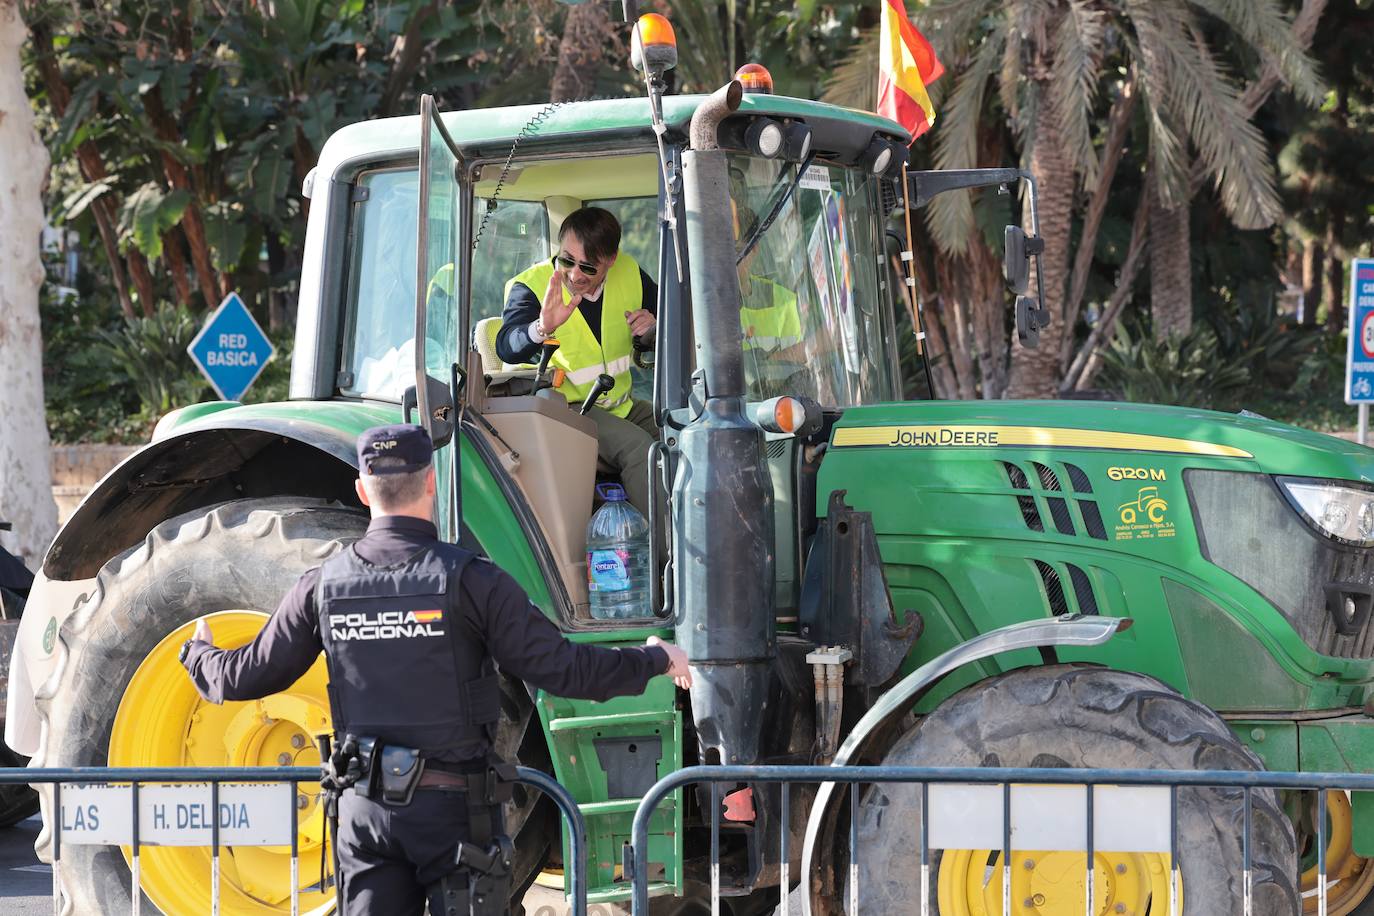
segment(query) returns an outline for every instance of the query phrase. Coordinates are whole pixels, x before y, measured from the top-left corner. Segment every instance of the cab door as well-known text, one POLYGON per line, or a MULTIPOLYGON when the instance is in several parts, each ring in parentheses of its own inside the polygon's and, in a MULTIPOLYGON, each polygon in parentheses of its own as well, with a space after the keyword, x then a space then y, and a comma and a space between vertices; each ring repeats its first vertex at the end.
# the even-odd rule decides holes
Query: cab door
POLYGON ((464 395, 462 356, 468 323, 466 286, 470 278, 467 237, 470 227, 470 202, 461 155, 442 122, 432 96, 423 95, 420 108, 419 191, 415 317, 415 378, 414 401, 419 421, 434 438, 437 481, 438 525, 442 539, 459 541, 461 509, 458 433, 464 395))

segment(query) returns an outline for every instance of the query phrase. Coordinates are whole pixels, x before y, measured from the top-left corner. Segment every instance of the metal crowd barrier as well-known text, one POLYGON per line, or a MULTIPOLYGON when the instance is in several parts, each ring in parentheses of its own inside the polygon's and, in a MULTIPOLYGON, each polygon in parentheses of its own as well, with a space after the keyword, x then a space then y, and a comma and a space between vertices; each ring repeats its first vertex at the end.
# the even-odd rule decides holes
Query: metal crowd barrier
MULTIPOLYGON (((0 783, 52 784, 53 792, 51 811, 56 823, 52 832, 54 916, 60 916, 62 910, 61 865, 63 835, 66 831, 63 808, 63 789, 67 787, 73 796, 91 787, 130 789, 127 813, 131 821, 131 901, 134 916, 139 916, 142 896, 140 874, 141 820, 140 789, 150 785, 208 784, 210 812, 211 882, 211 915, 218 916, 220 909, 219 855, 221 844, 221 789, 243 786, 288 785, 293 789, 287 795, 289 841, 262 845, 290 845, 290 914, 299 916, 299 868, 296 787, 303 783, 319 783, 319 767, 259 767, 113 768, 81 767, 77 768, 24 768, 0 769, 0 783)), ((571 873, 571 916, 587 916, 585 820, 570 792, 548 774, 531 768, 517 767, 516 781, 544 793, 558 806, 566 822, 571 873)), ((93 842, 89 845, 122 845, 126 844, 93 842)))
POLYGON ((1374 791, 1374 774, 1201 770, 1196 771, 1014 768, 760 765, 756 766, 701 766, 685 768, 660 779, 645 795, 635 813, 625 869, 632 879, 632 916, 649 916, 649 870, 648 845, 651 819, 658 806, 677 788, 703 782, 711 785, 710 863, 711 913, 720 913, 720 846, 721 784, 781 783, 780 876, 778 916, 789 916, 790 867, 789 850, 790 819, 789 790, 793 784, 843 784, 849 786, 849 887, 847 913, 860 914, 858 827, 860 785, 868 783, 903 783, 920 785, 922 795, 919 860, 921 871, 921 916, 930 916, 929 889, 931 857, 930 786, 1001 787, 1002 912, 1011 912, 1012 787, 1073 786, 1085 788, 1084 848, 1086 855, 1085 914, 1094 916, 1095 789, 1102 787, 1157 787, 1168 790, 1169 916, 1178 916, 1180 853, 1178 838, 1178 789, 1183 788, 1237 788, 1243 790, 1243 913, 1252 916, 1252 792, 1257 789, 1316 791, 1317 916, 1327 916, 1326 809, 1328 791, 1374 791))

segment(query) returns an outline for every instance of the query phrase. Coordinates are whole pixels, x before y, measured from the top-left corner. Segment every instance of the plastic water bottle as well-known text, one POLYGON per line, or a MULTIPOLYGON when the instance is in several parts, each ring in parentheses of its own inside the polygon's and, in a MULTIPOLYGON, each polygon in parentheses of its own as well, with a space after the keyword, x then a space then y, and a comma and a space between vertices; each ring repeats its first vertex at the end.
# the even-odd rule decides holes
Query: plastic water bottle
POLYGON ((620 619, 652 616, 651 597, 649 527, 644 517, 628 502, 623 488, 615 484, 600 484, 596 489, 605 502, 590 519, 587 531, 587 570, 591 617, 598 619, 620 619))

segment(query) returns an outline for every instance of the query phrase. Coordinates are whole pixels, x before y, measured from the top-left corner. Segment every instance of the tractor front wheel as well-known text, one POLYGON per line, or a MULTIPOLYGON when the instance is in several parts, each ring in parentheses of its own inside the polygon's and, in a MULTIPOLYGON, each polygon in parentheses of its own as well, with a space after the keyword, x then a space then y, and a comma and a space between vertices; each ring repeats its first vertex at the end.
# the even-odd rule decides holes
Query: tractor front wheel
MULTIPOLYGON (((1053 665, 1011 672, 974 685, 949 698, 896 742, 882 762, 890 765, 925 766, 1259 770, 1261 761, 1239 742, 1219 716, 1149 676, 1084 665, 1053 665)), ((1078 916, 1084 912, 1086 863, 1082 852, 1013 851, 1011 909, 1002 913, 1002 853, 998 850, 947 850, 931 854, 930 911, 945 916, 1078 916)), ((1186 916, 1225 916, 1243 913, 1243 792, 1239 789, 1188 789, 1177 791, 1182 913, 1186 916)), ((919 785, 874 785, 864 794, 858 818, 860 911, 876 913, 909 912, 921 893, 920 849, 921 794, 919 785)), ((1294 832, 1273 791, 1252 791, 1252 891, 1255 916, 1295 916, 1300 912, 1294 832)), ((1096 853, 1094 864, 1094 916, 1118 913, 1168 914, 1168 853, 1096 853)))

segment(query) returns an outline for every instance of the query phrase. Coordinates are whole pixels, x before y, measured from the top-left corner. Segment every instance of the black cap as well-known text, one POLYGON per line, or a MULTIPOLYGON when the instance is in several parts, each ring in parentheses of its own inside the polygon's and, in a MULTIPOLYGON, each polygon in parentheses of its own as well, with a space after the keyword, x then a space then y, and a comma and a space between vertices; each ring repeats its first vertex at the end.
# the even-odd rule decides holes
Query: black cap
POLYGON ((429 434, 422 427, 405 424, 374 427, 367 430, 358 438, 357 449, 360 473, 377 475, 384 474, 410 473, 427 468, 430 464, 433 449, 429 434))

